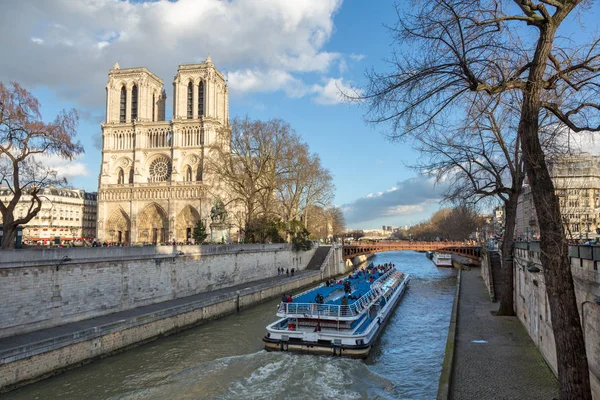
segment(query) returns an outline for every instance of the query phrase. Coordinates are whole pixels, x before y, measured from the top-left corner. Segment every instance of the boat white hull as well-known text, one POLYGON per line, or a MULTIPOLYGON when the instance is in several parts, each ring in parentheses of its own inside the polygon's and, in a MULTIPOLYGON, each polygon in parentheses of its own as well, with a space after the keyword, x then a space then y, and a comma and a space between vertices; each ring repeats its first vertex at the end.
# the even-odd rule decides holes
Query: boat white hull
POLYGON ((283 351, 314 354, 341 356, 352 358, 366 358, 379 335, 398 304, 407 287, 409 279, 406 277, 388 301, 373 318, 371 323, 359 334, 344 334, 333 331, 327 332, 316 332, 305 330, 286 331, 275 328, 283 319, 275 322, 267 327, 267 334, 263 339, 267 351, 283 351))
POLYGON ((434 253, 432 259, 433 263, 438 267, 453 267, 451 255, 448 254, 434 253))

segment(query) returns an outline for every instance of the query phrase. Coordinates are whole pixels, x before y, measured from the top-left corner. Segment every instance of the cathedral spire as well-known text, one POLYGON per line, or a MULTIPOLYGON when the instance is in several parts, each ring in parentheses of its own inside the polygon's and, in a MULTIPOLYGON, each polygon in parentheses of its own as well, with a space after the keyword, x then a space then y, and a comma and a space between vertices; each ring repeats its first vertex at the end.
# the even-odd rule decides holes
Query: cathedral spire
POLYGON ((113 70, 119 70, 120 68, 118 61, 117 63, 116 61, 113 67, 113 70))
POLYGON ((209 53, 205 61, 205 63, 210 64, 212 64, 213 63, 211 58, 209 53))

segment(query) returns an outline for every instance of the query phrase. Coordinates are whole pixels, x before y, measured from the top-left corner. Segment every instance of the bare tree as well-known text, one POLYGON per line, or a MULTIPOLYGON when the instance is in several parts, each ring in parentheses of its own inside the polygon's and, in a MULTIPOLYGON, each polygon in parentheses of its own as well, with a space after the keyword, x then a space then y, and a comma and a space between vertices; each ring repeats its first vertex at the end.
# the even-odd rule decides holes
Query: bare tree
POLYGON ((222 137, 231 141, 231 147, 225 146, 214 149, 207 162, 207 167, 215 176, 220 183, 220 192, 227 197, 226 204, 241 205, 242 213, 234 213, 234 217, 240 220, 242 230, 264 230, 262 225, 266 224, 272 227, 281 223, 287 224, 287 241, 291 240, 293 222, 299 223, 310 207, 316 205, 328 206, 333 194, 333 186, 331 174, 321 164, 318 156, 310 153, 308 145, 302 142, 287 122, 277 119, 264 122, 246 119, 235 119, 232 123, 230 136, 224 131, 222 137))
POLYGON ((83 148, 79 142, 74 142, 78 118, 75 110, 63 111, 50 123, 42 122, 39 102, 33 95, 16 83, 6 86, 0 82, 0 185, 6 185, 12 196, 8 202, 0 200, 0 212, 2 216, 3 232, 2 249, 13 248, 18 226, 26 224, 37 215, 42 206, 41 190, 51 185, 65 185, 67 181, 57 175, 57 171, 45 164, 42 157, 49 155, 55 155, 70 160, 83 152, 83 148), (24 215, 15 218, 15 208, 22 199, 29 203, 24 215))
POLYGON ((518 108, 514 107, 518 100, 513 98, 505 99, 500 95, 484 98, 476 94, 477 99, 469 103, 463 119, 457 120, 455 124, 438 129, 431 128, 416 138, 418 150, 423 154, 423 160, 415 166, 421 171, 425 170, 435 174, 438 182, 443 181, 449 182, 444 195, 445 199, 452 202, 464 202, 473 204, 492 199, 499 199, 504 205, 505 230, 502 247, 502 277, 498 277, 502 287, 498 315, 513 316, 514 312, 513 262, 514 232, 518 199, 525 175, 517 127, 518 123, 518 108))
POLYGON ((308 215, 310 215, 307 227, 313 239, 318 239, 327 240, 331 238, 334 241, 342 237, 346 228, 345 218, 342 210, 338 207, 332 207, 326 208, 319 206, 311 206, 308 215))
POLYGON ((455 111, 471 99, 468 93, 479 92, 490 96, 505 92, 513 92, 522 98, 518 128, 526 171, 530 182, 541 233, 541 254, 555 337, 561 398, 591 399, 588 365, 568 255, 568 246, 562 224, 559 205, 547 166, 540 136, 540 117, 545 109, 555 122, 564 124, 573 131, 600 130, 598 97, 600 66, 599 42, 597 38, 580 47, 557 35, 558 29, 576 8, 583 11, 582 0, 434 0, 413 2, 412 7, 397 7, 399 22, 393 29, 396 39, 404 45, 402 54, 396 54, 391 62, 394 69, 392 73, 369 73, 370 84, 364 97, 369 103, 368 119, 373 122, 390 122, 394 136, 419 135, 433 125, 454 117, 455 111))
POLYGON ((243 119, 234 119, 229 130, 224 130, 221 135, 223 140, 230 141, 231 146, 220 146, 214 149, 207 159, 206 168, 218 179, 223 196, 227 196, 226 204, 239 204, 243 210, 243 219, 241 228, 245 229, 251 221, 261 214, 265 213, 264 207, 270 208, 270 201, 273 196, 276 185, 276 165, 282 143, 281 136, 285 136, 289 130, 289 126, 282 121, 276 120, 266 122, 249 120, 247 117, 243 119))
POLYGON ((342 210, 338 207, 332 207, 327 210, 328 218, 329 222, 330 220, 332 240, 334 241, 342 236, 346 228, 346 223, 344 215, 342 210))

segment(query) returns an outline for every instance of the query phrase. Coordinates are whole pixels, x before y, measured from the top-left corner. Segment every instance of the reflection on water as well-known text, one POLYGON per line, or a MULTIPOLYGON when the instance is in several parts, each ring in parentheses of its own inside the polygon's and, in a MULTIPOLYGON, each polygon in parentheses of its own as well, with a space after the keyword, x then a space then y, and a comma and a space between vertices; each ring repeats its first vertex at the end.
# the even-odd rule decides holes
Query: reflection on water
POLYGON ((261 339, 266 325, 274 320, 278 299, 207 324, 90 364, 2 396, 7 399, 78 399, 170 399, 332 399, 430 399, 436 396, 456 280, 455 270, 437 268, 421 253, 404 251, 378 254, 372 261, 376 263, 392 262, 402 271, 410 274, 412 278, 408 289, 370 356, 365 361, 319 356, 297 355, 282 353, 268 353, 263 350, 261 339))

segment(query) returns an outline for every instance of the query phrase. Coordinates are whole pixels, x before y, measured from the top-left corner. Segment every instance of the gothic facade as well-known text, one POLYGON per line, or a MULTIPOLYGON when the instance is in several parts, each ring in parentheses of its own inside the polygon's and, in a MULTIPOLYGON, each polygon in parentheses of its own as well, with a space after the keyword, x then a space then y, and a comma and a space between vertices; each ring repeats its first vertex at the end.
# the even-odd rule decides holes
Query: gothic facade
POLYGON ((120 68, 118 63, 110 70, 106 93, 106 122, 102 123, 102 162, 99 180, 98 205, 98 237, 100 241, 135 243, 162 243, 172 241, 184 242, 190 238, 197 221, 202 220, 208 228, 211 205, 215 198, 215 185, 205 168, 212 146, 229 145, 218 137, 229 128, 228 90, 226 80, 208 57, 204 63, 179 65, 173 84, 173 113, 170 121, 165 120, 166 95, 162 80, 145 68, 120 68))

